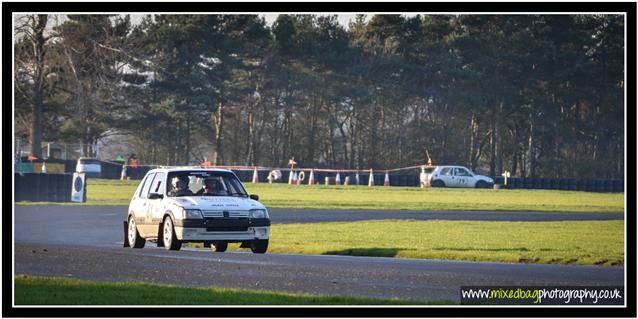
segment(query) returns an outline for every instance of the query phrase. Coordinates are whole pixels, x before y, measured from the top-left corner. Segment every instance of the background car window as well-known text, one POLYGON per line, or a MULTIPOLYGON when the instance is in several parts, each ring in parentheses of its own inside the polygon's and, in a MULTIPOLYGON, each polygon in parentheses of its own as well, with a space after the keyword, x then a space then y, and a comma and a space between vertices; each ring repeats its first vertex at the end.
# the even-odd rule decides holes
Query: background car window
POLYGON ((159 172, 161 173, 157 173, 153 181, 152 186, 150 190, 150 192, 157 193, 162 193, 162 187, 166 184, 164 183, 165 177, 165 173, 159 172))
POLYGON ((463 168, 459 168, 459 175, 462 176, 472 176, 472 174, 467 170, 463 168))
POLYGON ((469 176, 467 172, 464 169, 460 168, 454 168, 454 175, 457 176, 469 176))
POLYGON ((444 168, 442 169, 440 174, 442 175, 446 175, 451 176, 452 174, 452 169, 450 168, 444 168))
POLYGON ((139 198, 146 198, 154 177, 155 177, 155 173, 151 173, 145 178, 143 186, 139 194, 138 193, 139 198))
POLYGON ((79 160, 80 164, 87 165, 92 165, 96 164, 99 165, 102 163, 99 160, 95 159, 81 159, 79 160))

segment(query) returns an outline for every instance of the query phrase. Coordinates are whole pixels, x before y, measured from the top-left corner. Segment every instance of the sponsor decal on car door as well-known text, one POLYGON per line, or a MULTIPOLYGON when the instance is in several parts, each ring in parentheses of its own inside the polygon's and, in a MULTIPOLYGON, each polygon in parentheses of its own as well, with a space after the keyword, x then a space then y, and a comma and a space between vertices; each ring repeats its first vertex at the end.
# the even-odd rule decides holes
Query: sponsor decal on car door
POLYGON ((454 177, 455 185, 452 187, 472 187, 473 185, 472 175, 463 168, 454 168, 454 177))

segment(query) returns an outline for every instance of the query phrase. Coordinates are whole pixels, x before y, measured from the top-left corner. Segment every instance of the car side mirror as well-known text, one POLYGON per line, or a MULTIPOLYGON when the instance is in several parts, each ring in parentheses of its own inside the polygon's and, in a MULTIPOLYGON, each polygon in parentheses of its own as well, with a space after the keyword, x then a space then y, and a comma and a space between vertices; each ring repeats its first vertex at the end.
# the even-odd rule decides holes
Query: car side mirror
POLYGON ((249 195, 250 199, 257 201, 259 200, 259 196, 254 194, 253 195, 249 195))
POLYGON ((148 197, 150 199, 163 199, 163 195, 159 193, 150 193, 148 197))

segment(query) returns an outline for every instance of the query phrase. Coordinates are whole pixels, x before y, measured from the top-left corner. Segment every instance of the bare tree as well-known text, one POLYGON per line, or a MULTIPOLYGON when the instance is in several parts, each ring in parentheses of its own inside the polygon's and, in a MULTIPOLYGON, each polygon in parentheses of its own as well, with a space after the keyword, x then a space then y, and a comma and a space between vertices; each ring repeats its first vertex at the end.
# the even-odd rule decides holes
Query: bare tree
POLYGON ((46 87, 46 77, 49 72, 49 67, 47 61, 47 49, 46 45, 50 37, 45 36, 45 31, 49 17, 45 14, 38 15, 28 15, 19 17, 15 31, 16 41, 16 50, 14 72, 16 93, 22 95, 22 101, 30 103, 31 119, 29 133, 29 139, 31 146, 31 154, 37 157, 41 157, 42 153, 41 143, 42 137, 42 123, 43 103, 46 87))

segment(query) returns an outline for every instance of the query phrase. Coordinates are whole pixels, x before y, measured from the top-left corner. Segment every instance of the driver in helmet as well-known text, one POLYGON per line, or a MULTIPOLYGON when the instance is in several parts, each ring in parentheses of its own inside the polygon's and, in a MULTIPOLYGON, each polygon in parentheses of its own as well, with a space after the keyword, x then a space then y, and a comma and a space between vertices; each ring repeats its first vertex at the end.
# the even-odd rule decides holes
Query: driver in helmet
POLYGON ((187 176, 177 176, 172 178, 171 182, 172 186, 172 190, 168 193, 168 196, 174 197, 179 196, 193 196, 194 194, 188 189, 189 179, 187 176))
POLYGON ((196 195, 224 195, 225 192, 218 179, 212 178, 206 178, 205 180, 204 178, 203 188, 196 193, 196 195))

